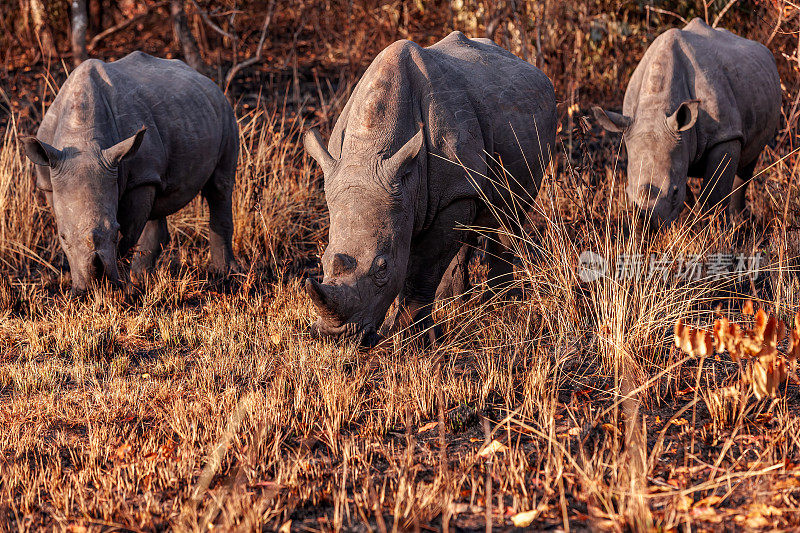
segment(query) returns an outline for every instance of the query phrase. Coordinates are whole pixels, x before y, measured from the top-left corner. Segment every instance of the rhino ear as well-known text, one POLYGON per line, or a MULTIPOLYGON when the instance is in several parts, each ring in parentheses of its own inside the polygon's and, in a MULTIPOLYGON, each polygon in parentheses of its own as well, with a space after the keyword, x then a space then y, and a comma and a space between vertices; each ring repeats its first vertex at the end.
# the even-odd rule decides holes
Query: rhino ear
POLYGON ((670 129, 676 132, 682 132, 687 130, 694 126, 697 120, 699 113, 699 108, 700 100, 687 100, 680 104, 678 108, 671 116, 667 117, 667 124, 670 129))
POLYGON ((143 138, 147 128, 143 125, 142 128, 134 135, 102 151, 104 156, 108 162, 115 166, 123 161, 133 157, 143 142, 143 138))
POLYGON ((421 128, 410 140, 393 155, 384 161, 384 168, 388 176, 396 176, 405 173, 410 165, 416 158, 420 152, 424 141, 424 129, 421 128))
POLYGON ((61 152, 52 146, 39 140, 35 137, 31 136, 27 136, 21 138, 25 154, 33 163, 43 166, 53 166, 60 156, 61 152))
POLYGON ((331 155, 323 144, 321 136, 317 128, 313 128, 305 133, 303 140, 304 147, 306 151, 321 167, 324 175, 329 174, 335 166, 336 160, 331 155))
POLYGON ((623 132, 632 124, 633 120, 632 118, 618 113, 603 110, 602 108, 596 106, 592 108, 594 117, 597 123, 607 131, 616 133, 623 132))

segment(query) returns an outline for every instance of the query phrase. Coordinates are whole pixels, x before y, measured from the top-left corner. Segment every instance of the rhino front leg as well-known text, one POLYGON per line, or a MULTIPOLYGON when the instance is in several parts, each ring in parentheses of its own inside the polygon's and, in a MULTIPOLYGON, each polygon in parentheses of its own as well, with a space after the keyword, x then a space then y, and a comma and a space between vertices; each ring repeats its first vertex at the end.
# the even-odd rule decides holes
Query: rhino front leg
POLYGON ((700 194, 699 203, 703 211, 707 214, 718 208, 726 213, 730 204, 742 144, 738 141, 730 141, 716 145, 709 150, 707 157, 706 168, 700 194))
POLYGON ((437 290, 448 268, 463 246, 464 231, 463 227, 470 224, 474 218, 475 206, 474 201, 464 200, 449 206, 439 213, 437 219, 424 235, 419 237, 412 250, 404 287, 399 297, 399 302, 394 323, 388 328, 389 332, 399 331, 413 325, 415 329, 428 330, 428 340, 433 342, 439 333, 432 322, 432 312, 437 290))
POLYGON ((469 263, 474 251, 474 246, 470 243, 464 243, 447 268, 438 286, 435 298, 437 300, 441 300, 450 298, 463 297, 471 288, 469 276, 469 263))
POLYGON ((510 288, 513 284, 514 280, 513 269, 513 262, 515 255, 511 248, 512 244, 511 238, 505 231, 500 231, 495 235, 491 235, 487 240, 487 254, 488 266, 487 285, 491 293, 498 293, 510 288))
POLYGON ((240 272, 241 270, 234 256, 232 245, 233 227, 232 204, 233 175, 226 171, 222 171, 218 168, 210 180, 203 188, 202 193, 208 204, 210 213, 209 227, 210 231, 209 240, 211 259, 211 267, 213 271, 223 274, 240 272))
POLYGON ((734 180, 730 208, 729 210, 731 215, 735 216, 744 212, 745 208, 747 187, 753 175, 757 160, 738 170, 734 180))
POLYGON ((145 273, 153 270, 155 264, 163 249, 168 245, 170 237, 165 218, 155 220, 151 220, 146 223, 136 246, 136 251, 134 256, 131 261, 131 273, 134 282, 139 282, 145 273))
POLYGON ((148 186, 137 187, 124 193, 121 198, 117 216, 120 227, 121 238, 119 242, 118 251, 120 257, 125 257, 134 247, 138 242, 149 219, 155 197, 155 186, 148 186))

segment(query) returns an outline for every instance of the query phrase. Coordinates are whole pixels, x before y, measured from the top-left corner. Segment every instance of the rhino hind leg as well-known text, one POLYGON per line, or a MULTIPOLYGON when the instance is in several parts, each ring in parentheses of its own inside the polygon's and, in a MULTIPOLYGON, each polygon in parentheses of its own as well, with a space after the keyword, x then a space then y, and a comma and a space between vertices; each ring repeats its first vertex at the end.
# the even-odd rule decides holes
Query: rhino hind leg
POLYGON ((143 274, 152 271, 158 258, 169 243, 170 237, 165 218, 155 220, 151 220, 146 223, 136 246, 135 254, 131 261, 131 270, 132 278, 136 281, 140 280, 143 274))
POLYGON ((232 246, 233 228, 232 201, 233 177, 236 169, 225 169, 218 167, 207 184, 203 188, 202 193, 208 204, 210 213, 209 227, 210 231, 209 238, 211 261, 211 270, 223 274, 242 272, 234 255, 232 246))

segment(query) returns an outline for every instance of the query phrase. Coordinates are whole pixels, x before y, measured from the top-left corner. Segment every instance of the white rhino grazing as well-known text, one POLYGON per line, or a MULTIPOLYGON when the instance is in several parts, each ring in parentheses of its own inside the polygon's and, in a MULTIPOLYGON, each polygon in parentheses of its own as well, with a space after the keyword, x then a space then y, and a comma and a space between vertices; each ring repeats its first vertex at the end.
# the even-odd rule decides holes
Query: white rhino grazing
POLYGON ((118 258, 137 248, 130 265, 134 275, 151 268, 169 238, 165 217, 181 209, 201 191, 210 208, 210 241, 212 265, 218 271, 238 270, 231 243, 233 228, 231 201, 239 148, 238 126, 232 109, 221 90, 210 80, 178 60, 159 59, 140 52, 134 52, 115 62, 105 63, 96 59, 85 61, 70 74, 43 119, 36 137, 22 138, 25 153, 36 165, 37 185, 45 194, 57 222, 59 239, 70 266, 73 292, 82 293, 91 282, 104 278, 119 283, 118 258))
MULTIPOLYGON (((323 284, 309 278, 305 286, 320 315, 312 331, 317 334, 357 338, 368 346, 378 340, 377 330, 384 322, 383 333, 414 324, 430 325, 430 313, 437 294, 462 294, 468 286, 467 263, 477 235, 463 229, 469 226, 491 227, 499 225, 491 209, 502 211, 504 219, 514 220, 512 193, 530 198, 536 196, 545 167, 549 164, 556 134, 556 103, 553 85, 544 73, 486 39, 469 39, 459 32, 455 32, 427 49, 405 39, 389 46, 378 55, 360 80, 335 125, 326 150, 316 129, 305 134, 305 148, 323 169, 325 195, 330 214, 329 244, 323 255, 323 284), (384 323, 385 314, 398 297, 397 313, 384 323)), ((492 240, 488 245, 490 285, 507 282, 512 267, 505 247, 492 240)))
POLYGON ((622 115, 593 108, 596 120, 608 131, 623 132, 628 158, 628 176, 627 195, 654 229, 665 227, 677 219, 683 209, 687 191, 687 176, 704 178, 699 201, 706 211, 719 206, 734 215, 744 208, 746 187, 752 176, 759 154, 774 135, 779 125, 781 90, 776 64, 771 52, 759 43, 739 37, 725 30, 711 28, 702 19, 694 19, 682 29, 670 29, 655 39, 636 68, 626 90, 622 115))

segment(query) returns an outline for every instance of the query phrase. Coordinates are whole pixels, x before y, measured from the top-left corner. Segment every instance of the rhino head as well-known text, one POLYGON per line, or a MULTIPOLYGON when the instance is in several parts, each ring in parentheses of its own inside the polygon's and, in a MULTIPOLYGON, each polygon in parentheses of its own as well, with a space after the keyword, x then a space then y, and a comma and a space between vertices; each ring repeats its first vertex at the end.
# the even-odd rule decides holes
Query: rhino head
POLYGON ((412 189, 408 183, 418 183, 419 166, 415 164, 423 144, 422 129, 393 154, 373 156, 366 154, 336 160, 323 145, 318 132, 312 129, 304 137, 305 150, 320 164, 324 174, 326 199, 330 215, 329 242, 322 259, 324 277, 322 283, 309 278, 305 287, 320 316, 312 328, 312 334, 345 338, 357 338, 362 345, 373 346, 378 340, 377 332, 389 308, 403 286, 409 258, 414 219, 412 189))
POLYGON ((631 117, 594 107, 593 112, 596 120, 606 130, 612 132, 623 132, 628 158, 627 174, 628 180, 626 191, 628 197, 638 209, 639 213, 649 224, 651 229, 656 230, 667 227, 678 218, 684 206, 689 166, 694 157, 696 138, 693 130, 699 114, 699 100, 688 100, 681 103, 672 114, 649 110, 637 116, 631 117))
POLYGON ((78 143, 58 149, 34 137, 25 137, 21 139, 26 156, 34 163, 49 168, 49 178, 41 179, 44 173, 40 173, 38 184, 45 189, 56 221, 60 243, 68 259, 72 278, 72 293, 81 294, 94 282, 104 279, 119 285, 119 274, 117 264, 117 246, 120 226, 117 221, 117 213, 120 191, 118 172, 119 165, 134 155, 141 144, 145 131, 144 127, 135 135, 103 150, 95 141, 78 143))

